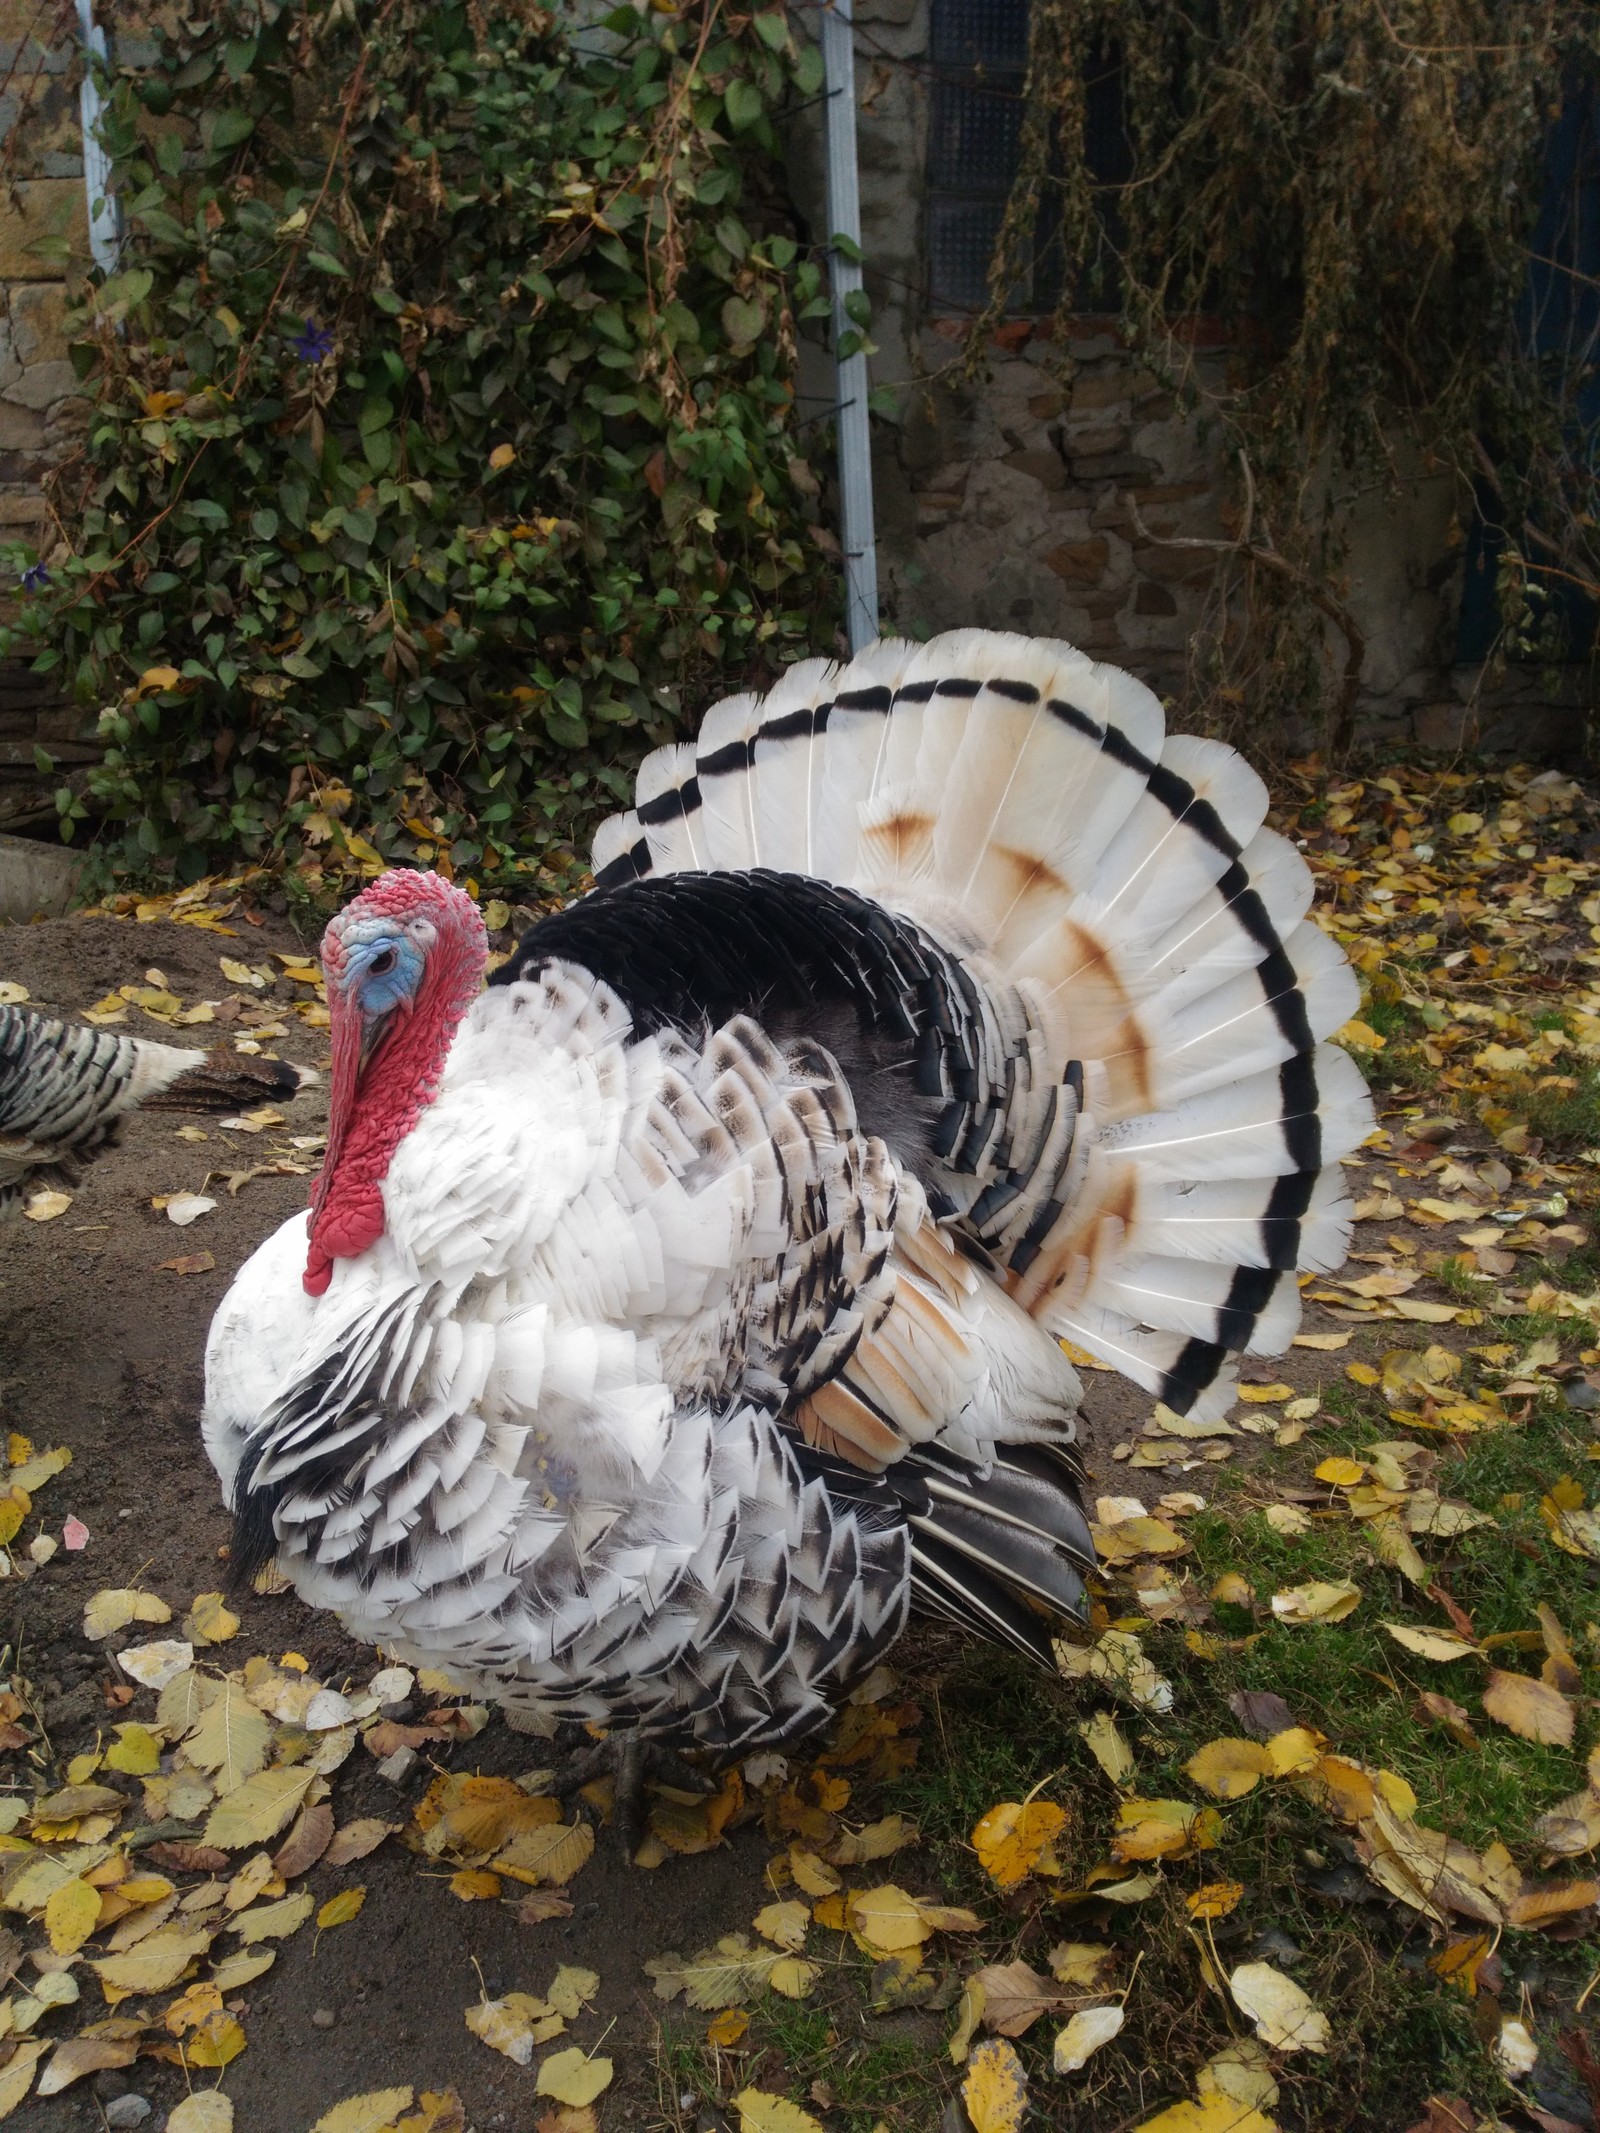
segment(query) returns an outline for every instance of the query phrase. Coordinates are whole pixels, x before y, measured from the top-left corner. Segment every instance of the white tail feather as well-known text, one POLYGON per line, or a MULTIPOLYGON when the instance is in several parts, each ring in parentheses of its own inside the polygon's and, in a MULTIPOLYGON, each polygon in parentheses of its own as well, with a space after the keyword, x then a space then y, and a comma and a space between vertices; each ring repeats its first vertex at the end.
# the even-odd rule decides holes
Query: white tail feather
MULTIPOLYGON (((1227 1405, 1231 1350, 1277 1353, 1292 1334, 1300 1305, 1291 1267, 1329 1269, 1343 1256, 1351 1212, 1337 1165, 1371 1130, 1371 1107, 1354 1064, 1322 1041, 1354 1012, 1358 989, 1340 950, 1306 919, 1312 883, 1301 855, 1264 825, 1267 790, 1236 752, 1214 741, 1164 734, 1160 703, 1139 681, 1064 644, 971 630, 916 646, 884 640, 841 669, 816 660, 790 670, 767 698, 739 697, 713 707, 694 747, 658 751, 641 770, 637 812, 604 825, 595 847, 609 884, 641 871, 775 867, 847 886, 913 918, 960 954, 997 1001, 1012 987, 1031 1021, 1026 1072, 1040 1095, 1080 1062, 1085 1106, 1072 1166, 1037 1186, 1046 1229, 1010 1260, 1012 1293, 1036 1318, 1197 1415, 1227 1405)), ((994 1176, 980 1165, 963 1179, 962 1206, 994 1176)), ((1032 1202, 1003 1225, 1008 1241, 1027 1231, 1032 1202)))

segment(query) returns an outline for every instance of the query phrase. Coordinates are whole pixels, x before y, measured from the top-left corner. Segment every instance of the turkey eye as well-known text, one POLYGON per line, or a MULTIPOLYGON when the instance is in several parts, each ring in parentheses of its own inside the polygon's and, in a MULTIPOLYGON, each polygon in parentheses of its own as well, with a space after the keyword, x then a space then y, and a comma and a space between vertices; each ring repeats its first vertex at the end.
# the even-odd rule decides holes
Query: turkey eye
POLYGON ((370 975, 386 975, 395 968, 396 956, 393 949, 386 949, 373 959, 369 967, 370 975))

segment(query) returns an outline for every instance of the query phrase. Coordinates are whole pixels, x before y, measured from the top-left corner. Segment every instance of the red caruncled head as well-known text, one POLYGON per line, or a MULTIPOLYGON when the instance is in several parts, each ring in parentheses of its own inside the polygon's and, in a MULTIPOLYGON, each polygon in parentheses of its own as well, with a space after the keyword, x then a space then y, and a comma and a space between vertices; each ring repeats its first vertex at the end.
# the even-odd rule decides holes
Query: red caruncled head
POLYGON ((458 1025, 481 985, 488 947, 482 917, 469 897, 432 872, 395 870, 381 876, 329 923, 321 946, 331 1025, 331 1108, 326 1159, 313 1191, 309 1254, 303 1285, 314 1296, 328 1288, 334 1258, 359 1254, 384 1231, 383 1182, 396 1148, 437 1093, 439 1079, 458 1025))

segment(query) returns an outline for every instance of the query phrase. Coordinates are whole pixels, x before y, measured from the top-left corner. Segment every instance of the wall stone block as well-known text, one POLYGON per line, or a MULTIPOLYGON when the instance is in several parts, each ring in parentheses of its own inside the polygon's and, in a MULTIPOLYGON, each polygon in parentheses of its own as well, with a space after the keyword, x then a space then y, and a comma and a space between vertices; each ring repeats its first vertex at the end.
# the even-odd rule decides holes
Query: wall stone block
POLYGON ((68 346, 65 324, 67 294, 64 281, 21 283, 10 290, 9 329, 16 358, 26 365, 67 360, 68 346))
POLYGON ((26 404, 0 400, 0 451, 15 453, 39 453, 46 443, 46 425, 42 414, 26 404))
POLYGON ((34 178, 17 183, 14 203, 0 219, 0 281, 60 281, 64 263, 54 250, 40 250, 42 246, 64 238, 78 261, 87 256, 87 206, 84 186, 80 178, 34 178))
POLYGON ((1051 448, 1016 450, 1007 455, 1002 464, 1031 478, 1047 491, 1059 491, 1066 488, 1066 469, 1059 454, 1051 448))
POLYGON ((1042 558, 1046 566, 1066 584, 1077 586, 1097 584, 1105 571, 1109 556, 1109 544, 1102 536, 1089 539, 1059 544, 1042 558))
POLYGON ((4 402, 42 411, 72 395, 77 391, 78 380, 70 362, 63 359, 31 365, 23 369, 19 378, 4 394, 4 402))

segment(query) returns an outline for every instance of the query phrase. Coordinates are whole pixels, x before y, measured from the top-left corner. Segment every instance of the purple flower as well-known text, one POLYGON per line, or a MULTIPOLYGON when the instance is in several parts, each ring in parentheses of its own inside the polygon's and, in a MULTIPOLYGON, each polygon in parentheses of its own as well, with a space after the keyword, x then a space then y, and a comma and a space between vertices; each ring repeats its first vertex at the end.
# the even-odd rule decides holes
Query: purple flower
POLYGON ((22 591, 30 594, 40 592, 49 586, 52 582, 48 572, 42 563, 35 563, 23 572, 20 582, 22 591))
POLYGON ((331 330, 321 326, 313 319, 308 318, 300 334, 288 343, 292 352, 301 362, 314 365, 321 363, 333 350, 334 336, 331 330))

